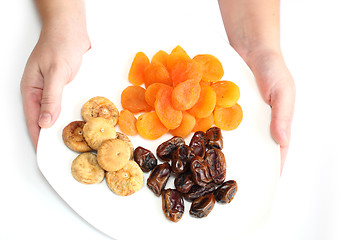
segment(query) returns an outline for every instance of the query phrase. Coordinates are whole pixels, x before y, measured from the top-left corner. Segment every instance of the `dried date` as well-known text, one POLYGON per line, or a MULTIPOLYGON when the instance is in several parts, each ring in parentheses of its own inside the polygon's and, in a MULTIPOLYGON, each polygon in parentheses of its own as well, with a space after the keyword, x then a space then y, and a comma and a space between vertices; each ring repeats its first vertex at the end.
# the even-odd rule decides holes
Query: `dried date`
POLYGON ((220 149, 214 148, 216 149, 211 149, 206 151, 205 157, 205 161, 208 167, 212 180, 217 184, 221 184, 225 181, 226 175, 226 162, 225 157, 223 153, 220 149))
POLYGON ((193 185, 187 193, 183 194, 183 197, 188 201, 193 201, 193 200, 206 194, 215 191, 217 185, 215 183, 211 182, 211 183, 204 185, 206 186, 193 185))
POLYGON ((172 171, 177 174, 183 173, 184 172, 189 168, 191 159, 194 155, 195 156, 190 147, 184 144, 185 145, 181 145, 176 148, 172 155, 171 164, 172 171))
POLYGON ((173 153, 176 148, 181 145, 184 145, 185 143, 184 139, 180 137, 176 136, 160 144, 157 148, 156 152, 157 156, 161 161, 170 162, 173 153))
POLYGON ((206 140, 205 133, 202 131, 199 131, 195 132, 191 140, 189 145, 197 156, 204 157, 206 149, 206 140))
POLYGON ((175 188, 179 191, 183 193, 187 193, 195 183, 194 182, 192 179, 192 173, 189 171, 187 171, 177 176, 174 181, 175 188))
POLYGON ((215 202, 215 198, 213 193, 209 193, 196 199, 192 202, 191 207, 189 212, 191 216, 193 216, 197 218, 202 218, 208 216, 208 215, 212 210, 214 208, 215 202))
POLYGON ((190 168, 191 171, 193 175, 193 179, 195 183, 201 186, 204 186, 212 181, 212 177, 211 177, 209 168, 207 163, 204 159, 199 156, 195 156, 195 157, 191 159, 190 168))
POLYGON ((144 172, 148 172, 152 170, 157 164, 157 160, 153 153, 150 151, 142 147, 137 147, 134 151, 134 159, 138 164, 140 167, 144 172))
POLYGON ((184 211, 184 201, 182 196, 180 192, 174 189, 167 189, 162 192, 162 205, 163 211, 165 215, 169 220, 173 222, 177 222, 182 218, 184 211))
POLYGON ((221 129, 217 127, 212 127, 206 131, 206 142, 207 148, 211 149, 216 148, 221 150, 223 147, 223 139, 221 131, 221 129))
POLYGON ((156 194, 154 195, 160 196, 161 192, 164 188, 170 176, 171 170, 170 164, 168 163, 165 163, 158 165, 151 171, 150 176, 149 175, 147 182, 147 186, 156 194))
POLYGON ((233 199, 237 191, 237 184, 235 180, 231 180, 224 182, 222 185, 215 190, 214 195, 217 202, 224 203, 230 203, 233 199))

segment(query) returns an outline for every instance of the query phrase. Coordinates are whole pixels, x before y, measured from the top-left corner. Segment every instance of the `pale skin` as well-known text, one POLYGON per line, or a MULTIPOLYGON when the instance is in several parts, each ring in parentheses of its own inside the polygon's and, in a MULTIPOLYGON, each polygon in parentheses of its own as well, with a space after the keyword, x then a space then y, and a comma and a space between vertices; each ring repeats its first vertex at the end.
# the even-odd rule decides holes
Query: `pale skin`
MULTIPOLYGON (((58 118, 61 108, 62 91, 65 85, 74 79, 80 67, 83 54, 91 47, 90 40, 87 33, 84 0, 65 1, 61 0, 35 0, 43 24, 40 37, 26 65, 21 83, 21 91, 26 122, 32 142, 36 148, 41 128, 50 128, 58 118)), ((219 0, 219 5, 230 44, 244 60, 253 72, 264 101, 271 106, 272 111, 270 129, 273 139, 280 145, 281 153, 281 172, 283 167, 290 141, 292 120, 295 100, 295 85, 292 77, 285 63, 280 47, 280 31, 279 27, 280 5, 279 0, 219 0)))

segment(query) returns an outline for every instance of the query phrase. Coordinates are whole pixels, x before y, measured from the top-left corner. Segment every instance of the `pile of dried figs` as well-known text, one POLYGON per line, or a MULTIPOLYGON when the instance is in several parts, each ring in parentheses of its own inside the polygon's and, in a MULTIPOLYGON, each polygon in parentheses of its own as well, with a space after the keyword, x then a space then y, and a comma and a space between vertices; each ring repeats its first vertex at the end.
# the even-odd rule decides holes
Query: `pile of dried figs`
POLYGON ((195 132, 188 146, 182 137, 175 136, 159 145, 156 150, 157 159, 151 151, 141 147, 137 147, 134 152, 134 159, 139 165, 144 172, 150 172, 147 182, 147 186, 157 196, 162 196, 162 207, 165 215, 170 221, 177 222, 182 218, 184 211, 184 199, 188 201, 192 202, 189 212, 191 216, 198 218, 206 217, 212 210, 216 201, 222 203, 230 203, 234 197, 237 191, 237 183, 233 180, 225 181, 226 175, 226 162, 225 157, 222 151, 223 145, 223 138, 220 128, 216 127, 212 127, 205 132, 201 131, 195 132), (171 175, 175 175, 174 185, 176 189, 165 188, 168 181, 171 175), (158 164, 157 158, 164 163, 158 164))

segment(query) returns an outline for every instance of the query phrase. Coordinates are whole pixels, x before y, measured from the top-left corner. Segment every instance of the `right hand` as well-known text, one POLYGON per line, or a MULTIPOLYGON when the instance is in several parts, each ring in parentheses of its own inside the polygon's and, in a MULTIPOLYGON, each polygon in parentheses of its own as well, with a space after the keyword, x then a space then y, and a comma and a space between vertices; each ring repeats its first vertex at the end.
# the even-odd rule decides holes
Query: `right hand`
POLYGON ((62 93, 64 86, 68 83, 73 80, 79 69, 81 64, 83 54, 90 49, 90 41, 87 35, 83 36, 79 36, 79 34, 71 34, 71 32, 65 32, 62 35, 59 30, 54 27, 49 30, 43 29, 39 39, 32 53, 29 58, 24 71, 20 86, 23 102, 23 106, 28 130, 33 144, 36 149, 40 131, 41 128, 47 128, 52 126, 60 115, 62 93))

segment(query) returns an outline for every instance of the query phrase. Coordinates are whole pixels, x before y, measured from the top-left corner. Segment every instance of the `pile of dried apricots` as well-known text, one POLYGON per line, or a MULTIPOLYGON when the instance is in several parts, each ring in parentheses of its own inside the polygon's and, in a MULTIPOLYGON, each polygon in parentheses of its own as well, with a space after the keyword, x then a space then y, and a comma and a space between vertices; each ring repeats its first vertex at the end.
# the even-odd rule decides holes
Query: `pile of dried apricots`
POLYGON ((134 58, 128 76, 131 85, 124 89, 121 95, 121 102, 123 109, 120 113, 118 123, 121 131, 129 136, 133 136, 138 134, 147 139, 152 140, 156 139, 168 132, 175 136, 186 137, 192 132, 205 131, 215 124, 219 128, 223 130, 232 130, 238 127, 242 120, 243 116, 242 108, 237 102, 240 96, 240 89, 233 81, 222 80, 224 73, 222 64, 215 56, 208 54, 200 54, 191 58, 181 46, 177 46, 169 54, 161 49, 150 59, 142 52, 138 52, 134 58), (135 114, 140 114, 137 119, 135 114))

